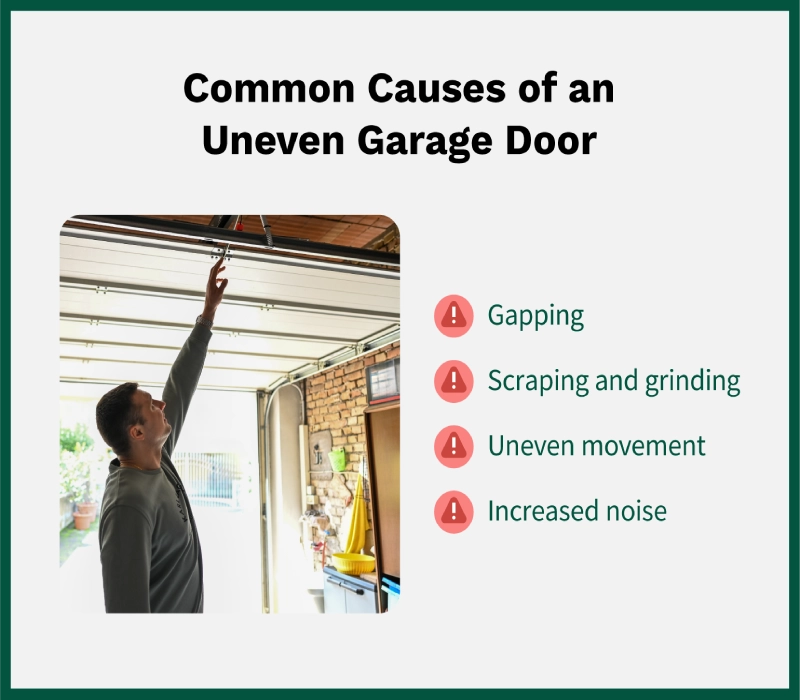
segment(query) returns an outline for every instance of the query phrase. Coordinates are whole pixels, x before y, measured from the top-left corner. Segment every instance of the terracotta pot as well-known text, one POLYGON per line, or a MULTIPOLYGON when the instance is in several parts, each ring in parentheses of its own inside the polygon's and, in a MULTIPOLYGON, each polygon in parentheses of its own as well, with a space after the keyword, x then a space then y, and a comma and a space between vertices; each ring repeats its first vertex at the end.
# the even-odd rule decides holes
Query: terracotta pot
POLYGON ((81 514, 87 514, 91 516, 90 522, 94 522, 96 518, 97 512, 97 503, 91 502, 85 502, 77 504, 78 512, 81 514))
POLYGON ((75 529, 80 530, 84 530, 88 529, 90 524, 92 521, 92 516, 88 513, 83 513, 77 512, 73 514, 75 529))

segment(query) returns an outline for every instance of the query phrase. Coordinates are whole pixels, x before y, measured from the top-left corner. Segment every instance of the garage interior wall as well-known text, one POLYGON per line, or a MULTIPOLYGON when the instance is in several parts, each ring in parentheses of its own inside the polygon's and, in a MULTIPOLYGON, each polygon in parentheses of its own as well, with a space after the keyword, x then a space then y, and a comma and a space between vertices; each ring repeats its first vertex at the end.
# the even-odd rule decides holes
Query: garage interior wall
MULTIPOLYGON (((347 455, 347 469, 342 473, 347 489, 342 486, 340 477, 335 477, 327 464, 324 469, 309 471, 310 482, 315 488, 315 494, 319 499, 319 508, 328 513, 337 536, 328 540, 327 555, 341 549, 341 542, 345 540, 347 533, 340 532, 348 490, 354 494, 362 459, 367 460, 364 410, 367 406, 366 367, 386 360, 400 357, 400 342, 395 342, 390 346, 314 376, 306 380, 306 417, 309 434, 324 430, 330 430, 334 449, 343 447, 347 455)), ((367 508, 370 527, 364 551, 368 553, 373 543, 372 516, 371 509, 367 508)), ((315 552, 315 568, 321 570, 322 552, 315 552)))

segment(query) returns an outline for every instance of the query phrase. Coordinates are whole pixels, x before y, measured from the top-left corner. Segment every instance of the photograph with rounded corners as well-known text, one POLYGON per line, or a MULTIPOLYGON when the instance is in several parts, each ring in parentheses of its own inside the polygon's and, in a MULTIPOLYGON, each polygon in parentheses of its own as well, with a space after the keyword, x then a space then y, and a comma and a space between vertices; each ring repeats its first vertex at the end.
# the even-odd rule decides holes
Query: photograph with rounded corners
POLYGON ((396 223, 383 215, 74 215, 60 230, 59 369, 60 405, 60 545, 59 594, 64 609, 89 613, 279 613, 346 614, 391 612, 400 602, 400 234, 396 223))

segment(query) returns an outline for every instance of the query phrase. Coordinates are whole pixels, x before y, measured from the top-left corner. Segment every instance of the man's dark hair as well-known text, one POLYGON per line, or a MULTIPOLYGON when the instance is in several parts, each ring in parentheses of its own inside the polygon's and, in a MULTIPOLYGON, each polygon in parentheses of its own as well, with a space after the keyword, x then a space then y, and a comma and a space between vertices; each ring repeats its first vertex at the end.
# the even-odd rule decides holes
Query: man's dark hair
POLYGON ((97 404, 96 411, 96 422, 98 430, 103 439, 115 454, 120 457, 127 456, 129 445, 128 427, 142 423, 142 416, 140 411, 133 402, 133 396, 139 385, 134 382, 127 382, 116 387, 104 395, 97 404))

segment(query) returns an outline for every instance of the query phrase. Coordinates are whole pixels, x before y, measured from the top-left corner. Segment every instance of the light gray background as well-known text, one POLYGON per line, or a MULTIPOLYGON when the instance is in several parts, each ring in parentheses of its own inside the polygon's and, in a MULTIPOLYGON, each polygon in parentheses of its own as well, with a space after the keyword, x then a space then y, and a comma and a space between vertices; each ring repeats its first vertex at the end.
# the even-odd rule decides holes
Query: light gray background
POLYGON ((12 17, 12 518, 12 576, 13 686, 219 686, 228 683, 232 666, 246 686, 315 687, 320 680, 369 686, 666 687, 787 686, 788 680, 788 13, 359 14, 14 13, 12 17), (403 240, 402 606, 396 615, 306 620, 289 616, 168 618, 98 617, 87 624, 95 643, 80 675, 62 640, 63 629, 87 634, 86 622, 56 608, 57 545, 47 504, 57 504, 56 449, 57 403, 58 228, 68 216, 80 213, 211 213, 221 211, 290 213, 381 213, 395 218, 403 240), (486 390, 488 370, 604 372, 696 371, 700 367, 742 375, 739 399, 716 394, 545 396, 495 394, 486 390), (502 460, 486 458, 489 431, 522 437, 706 437, 710 456, 702 460, 502 460), (214 79, 351 79, 358 90, 351 105, 191 104, 183 97, 183 80, 197 70, 214 79), (603 503, 641 500, 669 507, 663 524, 488 524, 486 502, 585 503, 596 497, 603 503), (496 137, 494 153, 459 166, 429 155, 368 157, 357 150, 357 131, 370 122, 389 130, 484 130, 496 137), (234 130, 340 130, 347 139, 343 156, 209 156, 202 150, 202 125, 226 123, 234 130), (382 70, 399 79, 503 79, 509 96, 502 104, 380 105, 368 100, 367 79, 382 70), (485 312, 493 302, 528 307, 555 304, 585 309, 586 331, 518 332, 489 326, 485 312), (507 123, 554 131, 598 131, 591 156, 506 156, 502 139, 507 123), (431 452, 437 430, 452 423, 466 426, 476 439, 476 456, 461 471, 442 468, 431 452), (467 337, 449 340, 435 332, 432 315, 437 300, 453 292, 471 300, 477 320, 467 337), (447 358, 469 363, 477 386, 464 404, 447 405, 433 392, 433 371, 447 358), (462 535, 446 535, 433 522, 433 503, 452 488, 470 494, 477 512, 472 526, 462 535), (566 87, 573 78, 613 80, 614 104, 572 105, 566 87), (548 70, 559 71, 554 103, 525 105, 516 98, 515 87, 523 78, 541 79, 548 70))

